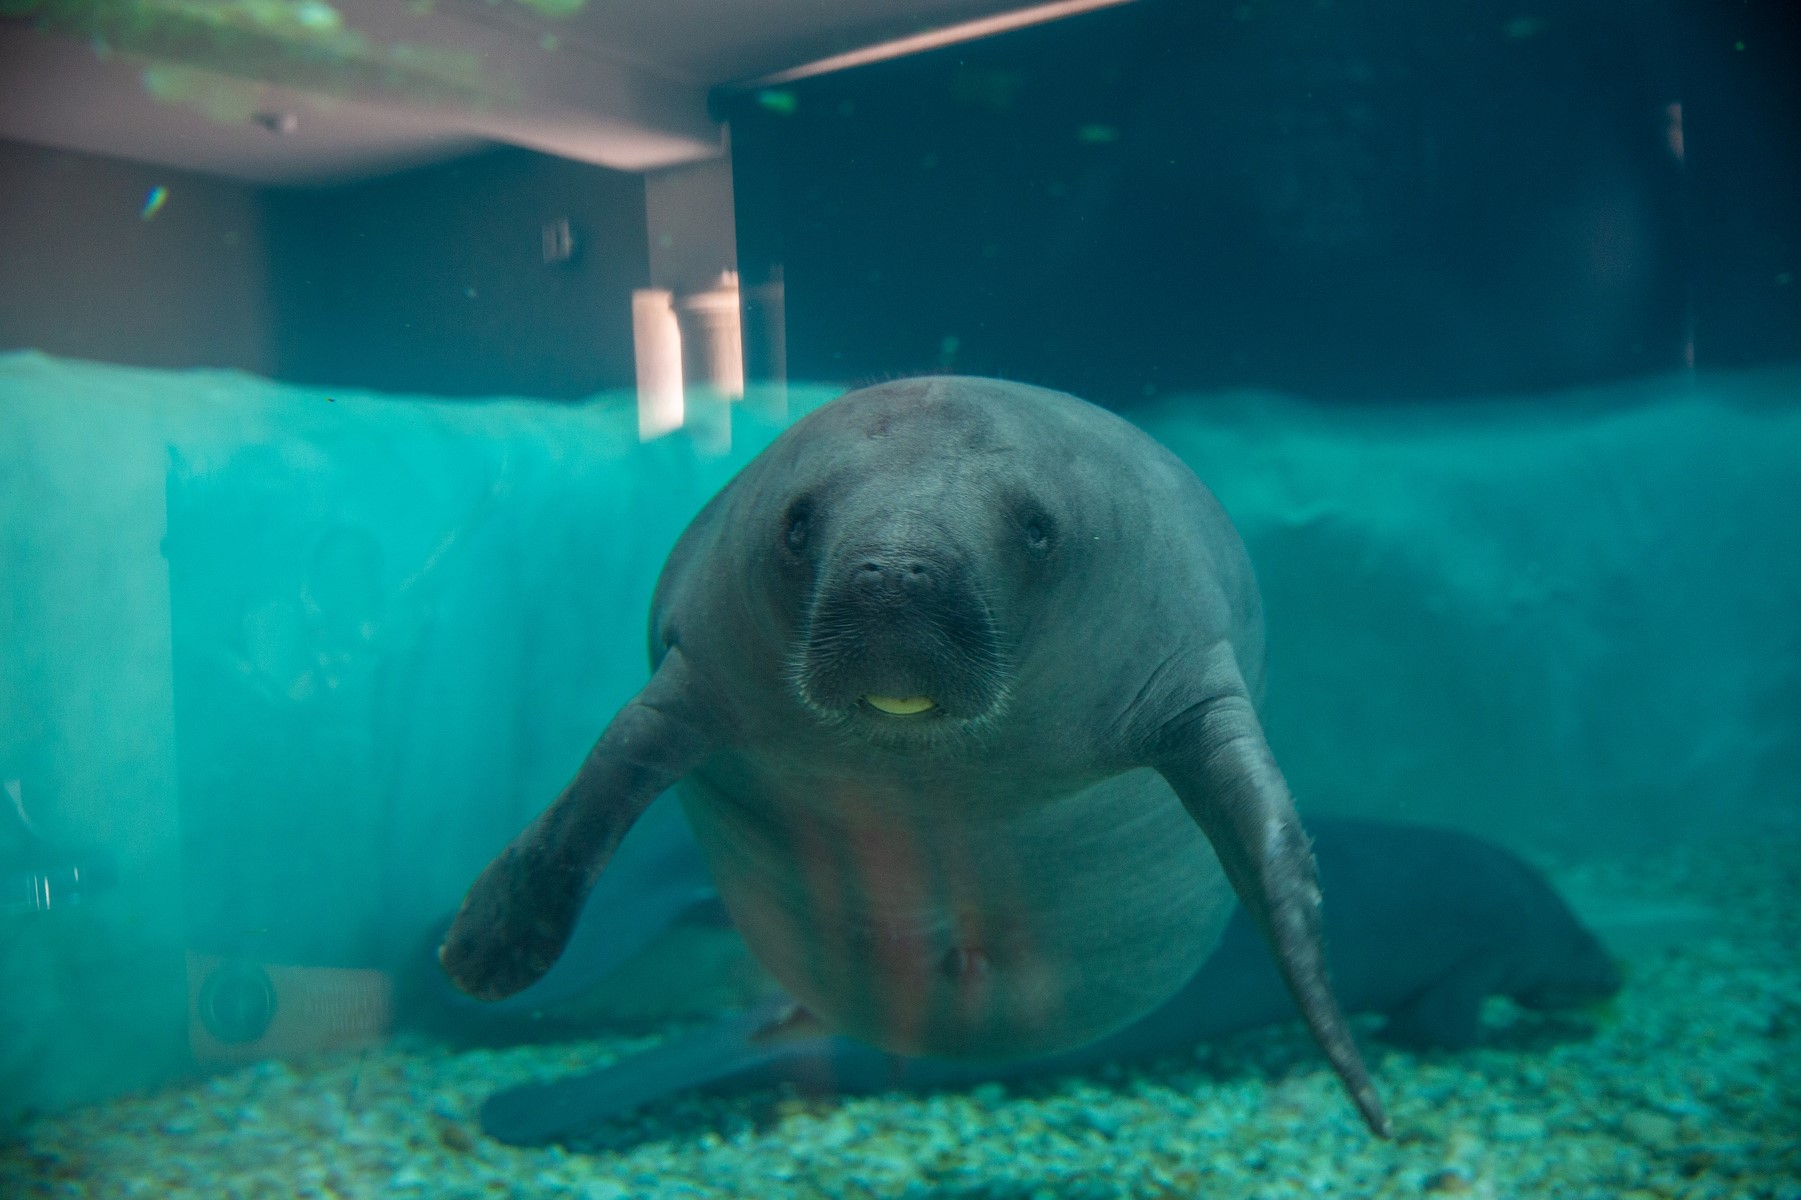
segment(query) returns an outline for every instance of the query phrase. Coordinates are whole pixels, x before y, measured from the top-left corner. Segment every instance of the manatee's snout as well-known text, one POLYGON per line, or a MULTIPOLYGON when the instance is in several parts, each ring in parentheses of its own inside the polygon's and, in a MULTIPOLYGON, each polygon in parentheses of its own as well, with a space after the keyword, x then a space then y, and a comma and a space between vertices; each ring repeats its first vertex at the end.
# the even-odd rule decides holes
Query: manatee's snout
POLYGON ((795 674, 804 701, 818 712, 834 716, 861 714, 875 720, 973 719, 992 715, 1004 693, 1000 642, 995 619, 965 564, 935 549, 904 546, 863 546, 835 557, 833 569, 825 573, 812 604, 795 674))
POLYGON ((922 601, 929 603, 933 592, 938 588, 942 571, 918 557, 908 556, 899 559, 867 557, 853 569, 848 587, 858 593, 864 604, 902 606, 922 601))

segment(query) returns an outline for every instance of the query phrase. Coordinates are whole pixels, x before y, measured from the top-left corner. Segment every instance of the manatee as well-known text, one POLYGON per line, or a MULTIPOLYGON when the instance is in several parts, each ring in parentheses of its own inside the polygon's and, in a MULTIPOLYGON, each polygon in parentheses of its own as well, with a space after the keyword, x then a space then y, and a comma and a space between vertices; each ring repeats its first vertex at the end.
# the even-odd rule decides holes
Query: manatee
POLYGON ((1236 895, 1265 939, 1303 1018, 1373 1133, 1386 1137, 1389 1123, 1328 982, 1321 936, 1321 899, 1309 842, 1257 716, 1265 653, 1260 598, 1244 545, 1213 495, 1174 455, 1119 417, 1065 394, 997 380, 943 376, 897 380, 846 394, 793 424, 711 499, 677 541, 654 592, 649 628, 650 682, 614 716, 566 788, 474 881, 438 953, 451 982, 478 999, 500 999, 528 987, 555 962, 610 855, 647 805, 675 784, 725 908, 756 959, 826 1029, 902 1056, 1003 1061, 1045 1056, 1092 1043, 1153 1012, 1188 981, 1220 939, 1236 895))
MULTIPOLYGON (((1536 1011, 1571 1008, 1602 1001, 1619 991, 1621 976, 1609 953, 1537 871, 1504 848, 1472 836, 1436 828, 1347 819, 1313 819, 1309 823, 1320 878, 1332 901, 1325 909, 1324 932, 1336 994, 1347 1012, 1384 1014, 1383 1038, 1417 1050, 1461 1050, 1476 1042, 1483 1000, 1498 994, 1536 1011)), ((1165 1004, 1125 1029, 1074 1051, 1011 1063, 897 1058, 843 1036, 783 1036, 788 1001, 778 998, 598 1071, 498 1092, 481 1109, 483 1131, 508 1143, 529 1144, 566 1137, 659 1100, 691 1091, 730 1092, 786 1083, 847 1095, 948 1089, 1078 1071, 1109 1061, 1143 1060, 1184 1051, 1200 1042, 1295 1018, 1296 1011, 1260 933, 1241 906, 1235 910, 1216 949, 1192 978, 1165 1004)))

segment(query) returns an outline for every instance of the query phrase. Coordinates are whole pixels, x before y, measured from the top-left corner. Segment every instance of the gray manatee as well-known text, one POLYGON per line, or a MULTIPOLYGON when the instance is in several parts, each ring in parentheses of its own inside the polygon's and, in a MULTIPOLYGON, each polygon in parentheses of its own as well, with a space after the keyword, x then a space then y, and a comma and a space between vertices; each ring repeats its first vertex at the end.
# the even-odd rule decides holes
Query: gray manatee
POLYGON ((662 790, 676 784, 726 911, 758 960, 824 1027, 897 1055, 1018 1061, 1091 1044, 1157 1009, 1191 978, 1219 940, 1237 896, 1271 951, 1300 1012, 1373 1132, 1387 1134, 1387 1119, 1326 979, 1316 865, 1256 713, 1264 660, 1260 602, 1245 548, 1215 498, 1177 458, 1121 418, 1064 394, 994 380, 929 376, 853 391, 795 423, 706 504, 673 549, 656 588, 650 623, 651 681, 614 718, 565 790, 476 879, 439 951, 450 980, 476 998, 505 998, 536 981, 560 955, 589 892, 624 833, 662 790))

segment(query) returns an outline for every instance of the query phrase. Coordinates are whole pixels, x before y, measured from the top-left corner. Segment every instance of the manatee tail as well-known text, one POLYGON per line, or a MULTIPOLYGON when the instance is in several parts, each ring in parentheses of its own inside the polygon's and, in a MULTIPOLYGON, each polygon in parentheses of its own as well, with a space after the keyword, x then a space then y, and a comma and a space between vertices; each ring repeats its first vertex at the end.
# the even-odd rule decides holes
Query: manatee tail
POLYGON ((522 1086, 497 1092, 484 1103, 479 1117, 484 1132, 502 1142, 518 1145, 540 1144, 569 1136, 604 1120, 622 1116, 664 1098, 692 1091, 726 1091, 774 1084, 792 1076, 796 1060, 829 1056, 830 1035, 764 1044, 757 1039, 792 1003, 784 999, 757 1007, 691 1035, 679 1037, 600 1070, 547 1083, 522 1086))

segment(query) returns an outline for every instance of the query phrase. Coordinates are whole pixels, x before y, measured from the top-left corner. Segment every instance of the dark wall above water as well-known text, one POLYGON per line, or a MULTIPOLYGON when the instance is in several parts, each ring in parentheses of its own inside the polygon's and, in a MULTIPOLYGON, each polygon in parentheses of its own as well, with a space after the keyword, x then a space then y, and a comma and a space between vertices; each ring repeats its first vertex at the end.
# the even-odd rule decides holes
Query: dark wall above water
MULTIPOLYGON (((1722 70, 1776 67, 1769 47, 1727 64, 1690 44, 1704 30, 1711 46, 1738 36, 1700 9, 1578 2, 1532 13, 1495 0, 1452 6, 1399 0, 1360 4, 1144 2, 910 59, 719 100, 733 127, 740 265, 748 285, 779 271, 785 284, 789 376, 849 380, 944 367, 1049 383, 1118 405, 1167 389, 1259 384, 1324 396, 1389 399, 1559 386, 1677 367, 1686 357, 1693 300, 1704 363, 1794 356, 1795 292, 1762 291, 1737 313, 1743 272, 1719 279, 1720 263, 1792 220, 1762 197, 1794 195, 1793 115, 1722 70), (1691 278, 1689 223, 1714 222, 1693 241, 1712 256, 1713 288, 1691 278), (1761 187, 1749 229, 1727 227, 1734 190, 1761 187), (1785 131, 1723 134, 1752 105, 1785 131)), ((1791 269, 1750 252, 1767 281, 1791 269)))
POLYGON ((1694 0, 1684 6, 1681 39, 1689 172, 1690 224, 1694 244, 1697 351, 1704 366, 1740 366, 1801 360, 1801 68, 1801 7, 1788 0, 1750 0, 1726 5, 1694 0))
POLYGON ((518 394, 574 398, 634 382, 630 292, 649 281, 643 178, 514 149, 497 151, 361 185, 271 193, 268 206, 276 321, 275 375, 292 381, 454 395, 518 394))
POLYGON ((230 181, 0 140, 0 351, 33 349, 60 356, 160 367, 206 366, 266 370, 269 344, 266 261, 261 208, 256 190, 230 181))
POLYGON ((335 188, 272 190, 135 163, 0 141, 0 351, 33 349, 59 356, 150 367, 233 367, 294 382, 449 395, 581 396, 634 383, 630 293, 649 281, 644 177, 516 150, 500 150, 375 181, 335 188))

